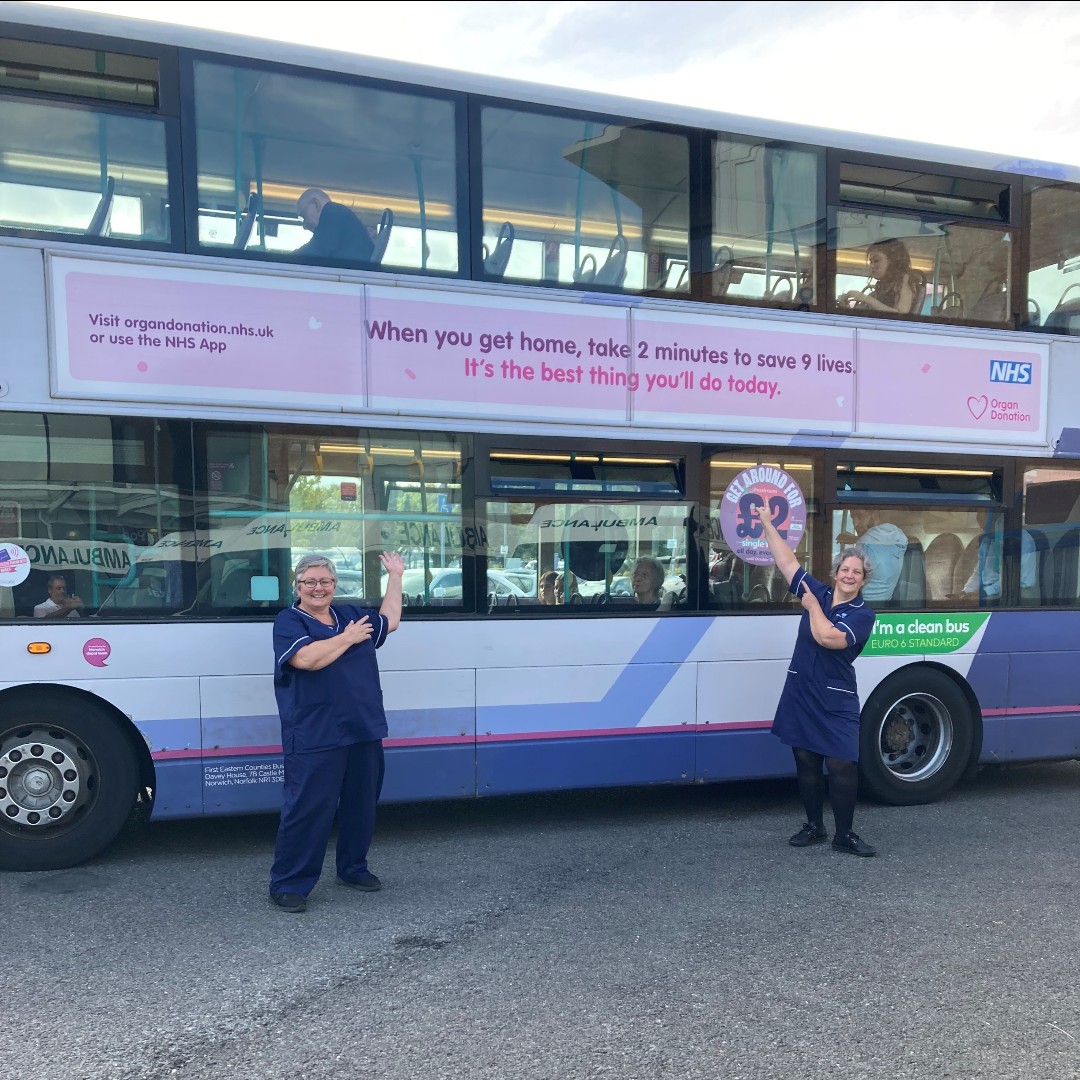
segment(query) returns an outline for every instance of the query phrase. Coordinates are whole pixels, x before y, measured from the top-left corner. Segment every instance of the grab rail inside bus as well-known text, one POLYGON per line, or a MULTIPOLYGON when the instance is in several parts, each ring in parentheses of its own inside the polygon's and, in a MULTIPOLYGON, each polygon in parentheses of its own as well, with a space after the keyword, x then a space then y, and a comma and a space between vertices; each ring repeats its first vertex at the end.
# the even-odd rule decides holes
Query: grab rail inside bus
POLYGON ((233 249, 242 250, 246 247, 251 235, 260 207, 259 195, 255 192, 251 192, 248 197, 247 204, 238 227, 233 244, 233 249))
POLYGON ((371 257, 371 262, 376 265, 381 264, 394 223, 394 216, 391 208, 385 208, 382 213, 379 225, 374 239, 371 257))
POLYGON ((115 190, 115 180, 111 176, 107 178, 105 190, 100 199, 86 231, 86 236, 97 237, 108 235, 115 190))

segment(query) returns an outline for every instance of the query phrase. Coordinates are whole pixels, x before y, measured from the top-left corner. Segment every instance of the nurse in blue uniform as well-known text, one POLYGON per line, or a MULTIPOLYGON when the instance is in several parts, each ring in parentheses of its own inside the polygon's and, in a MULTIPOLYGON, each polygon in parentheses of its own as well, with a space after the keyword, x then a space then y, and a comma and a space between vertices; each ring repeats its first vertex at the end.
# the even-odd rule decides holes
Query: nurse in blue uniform
POLYGON ((806 847, 828 839, 822 816, 827 789, 835 821, 834 850, 866 857, 877 853, 852 830, 858 778, 860 706, 853 664, 869 638, 876 616, 860 595, 873 570, 865 551, 857 546, 843 549, 834 561, 831 587, 813 578, 800 565, 794 553, 772 525, 768 506, 756 508, 774 561, 788 582, 790 592, 799 597, 804 610, 788 674, 771 731, 793 750, 796 764, 798 788, 806 813, 806 824, 788 841, 794 847, 806 847), (828 769, 828 782, 823 773, 823 765, 828 769))
POLYGON ((375 651, 400 624, 404 559, 397 553, 383 553, 380 560, 388 575, 379 611, 332 603, 337 581, 333 564, 323 556, 311 555, 301 558, 294 572, 296 602, 277 616, 274 623, 275 691, 281 723, 284 758, 284 797, 270 882, 270 901, 287 912, 302 912, 320 875, 335 814, 338 819, 336 861, 339 882, 363 891, 378 891, 382 882, 368 869, 367 856, 374 830, 376 806, 383 780, 383 739, 388 733, 375 651))

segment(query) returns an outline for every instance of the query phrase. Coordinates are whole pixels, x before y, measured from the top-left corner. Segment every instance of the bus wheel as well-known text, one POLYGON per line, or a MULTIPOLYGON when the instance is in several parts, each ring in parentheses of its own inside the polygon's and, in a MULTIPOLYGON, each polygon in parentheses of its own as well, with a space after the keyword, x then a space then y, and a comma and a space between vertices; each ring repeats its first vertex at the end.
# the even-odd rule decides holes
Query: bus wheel
POLYGON ((92 858, 114 840, 134 808, 139 776, 135 750, 114 718, 95 706, 58 697, 43 697, 33 704, 23 701, 6 710, 0 702, 0 870, 35 871, 68 868, 92 858))
POLYGON ((878 801, 895 805, 912 805, 934 801, 948 792, 963 775, 970 761, 976 729, 970 705, 960 688, 944 673, 928 668, 898 673, 874 690, 862 712, 860 739, 860 789, 878 801))

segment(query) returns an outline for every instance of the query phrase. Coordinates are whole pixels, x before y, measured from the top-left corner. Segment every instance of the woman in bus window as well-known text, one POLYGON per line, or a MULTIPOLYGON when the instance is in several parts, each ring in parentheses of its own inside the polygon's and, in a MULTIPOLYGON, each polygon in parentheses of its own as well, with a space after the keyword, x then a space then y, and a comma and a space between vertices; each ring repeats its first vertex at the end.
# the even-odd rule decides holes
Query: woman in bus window
POLYGON ((888 239, 870 245, 867 251, 867 262, 870 276, 877 282, 868 293, 853 290, 845 292, 839 299, 841 306, 884 312, 911 314, 915 304, 917 284, 906 245, 896 239, 888 239))
POLYGON ((671 607, 674 597, 672 593, 664 591, 663 586, 665 575, 663 564, 655 557, 643 556, 635 561, 631 574, 630 584, 638 604, 650 605, 664 611, 671 607))
POLYGON ((876 617, 860 594, 873 569, 861 547, 843 548, 833 563, 832 588, 810 576, 772 524, 769 506, 756 508, 772 557, 804 609, 788 674, 773 723, 772 733, 792 748, 796 764, 798 788, 806 813, 806 823, 788 842, 796 848, 822 843, 828 836, 822 818, 827 788, 835 823, 834 850, 866 857, 877 853, 852 830, 858 778, 860 708, 853 664, 869 637, 876 617), (828 782, 822 772, 823 764, 828 768, 828 782))

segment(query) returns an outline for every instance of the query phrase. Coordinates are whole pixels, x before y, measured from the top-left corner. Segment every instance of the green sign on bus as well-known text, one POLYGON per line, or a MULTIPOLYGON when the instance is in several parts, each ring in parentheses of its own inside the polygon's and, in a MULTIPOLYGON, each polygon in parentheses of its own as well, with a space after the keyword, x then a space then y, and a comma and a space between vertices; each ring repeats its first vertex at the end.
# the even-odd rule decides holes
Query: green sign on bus
POLYGON ((990 616, 990 612, 936 613, 912 613, 878 614, 871 637, 864 650, 864 655, 942 654, 956 651, 968 644, 990 616))

